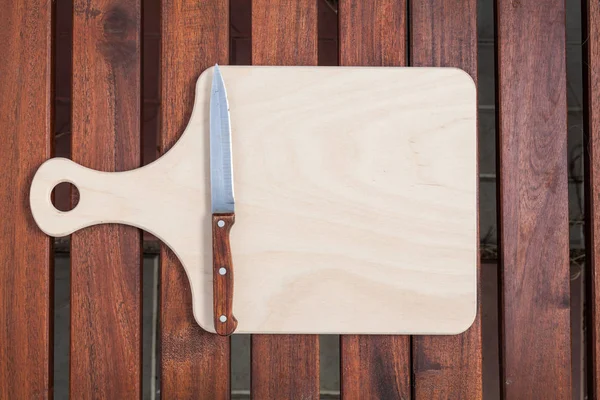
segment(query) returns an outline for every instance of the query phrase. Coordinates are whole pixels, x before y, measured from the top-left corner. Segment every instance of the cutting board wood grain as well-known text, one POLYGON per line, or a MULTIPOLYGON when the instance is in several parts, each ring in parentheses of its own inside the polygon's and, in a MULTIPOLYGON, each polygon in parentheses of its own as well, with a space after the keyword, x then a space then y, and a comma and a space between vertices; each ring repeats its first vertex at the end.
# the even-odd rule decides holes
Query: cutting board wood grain
MULTIPOLYGON (((231 247, 235 272, 233 311, 239 322, 235 333, 442 334, 458 333, 470 327, 476 313, 477 216, 476 88, 467 73, 455 68, 288 67, 222 66, 221 70, 226 85, 231 113, 236 222, 231 231, 231 247)), ((64 236, 88 226, 105 223, 129 224, 149 231, 166 243, 182 261, 191 285, 194 317, 204 329, 214 333, 209 158, 209 102, 212 68, 205 71, 197 80, 195 106, 185 132, 170 151, 153 163, 132 171, 111 173, 92 170, 60 157, 46 161, 38 170, 31 185, 30 204, 36 223, 50 236, 64 236), (71 182, 79 189, 80 201, 72 211, 62 212, 51 205, 51 190, 60 182, 71 182)))

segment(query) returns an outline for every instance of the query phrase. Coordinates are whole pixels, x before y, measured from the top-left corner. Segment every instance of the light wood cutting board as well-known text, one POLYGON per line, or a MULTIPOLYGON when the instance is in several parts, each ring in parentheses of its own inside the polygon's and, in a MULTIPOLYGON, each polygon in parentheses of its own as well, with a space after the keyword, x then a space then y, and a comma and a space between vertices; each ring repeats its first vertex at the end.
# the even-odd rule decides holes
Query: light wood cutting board
MULTIPOLYGON (((222 66, 231 110, 236 221, 231 233, 234 274, 233 312, 239 323, 235 333, 454 334, 468 329, 476 314, 477 218, 477 171, 476 92, 472 79, 462 70, 445 68, 287 67, 222 66)), ((153 233, 171 247, 184 266, 192 288, 194 317, 204 329, 213 333, 211 221, 209 163, 209 102, 212 68, 204 72, 197 81, 195 106, 189 124, 175 146, 156 162, 136 170, 117 173, 97 172, 61 158, 50 159, 37 170, 31 189, 30 203, 34 218, 42 230, 52 236, 63 236, 90 225, 112 222, 133 225, 153 233), (66 213, 54 209, 49 198, 53 187, 64 180, 75 184, 81 196, 76 208, 66 213)))

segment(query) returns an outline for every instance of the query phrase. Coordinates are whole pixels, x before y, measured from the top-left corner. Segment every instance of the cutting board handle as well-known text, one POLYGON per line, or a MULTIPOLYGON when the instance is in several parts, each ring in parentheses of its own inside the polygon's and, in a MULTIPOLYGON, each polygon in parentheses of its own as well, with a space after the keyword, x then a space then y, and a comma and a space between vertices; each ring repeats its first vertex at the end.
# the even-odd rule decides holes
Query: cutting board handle
POLYGON ((80 229, 93 225, 112 222, 134 225, 136 209, 135 204, 139 199, 140 193, 135 193, 139 196, 132 196, 131 191, 136 178, 142 169, 123 172, 103 172, 87 168, 65 158, 53 158, 42 164, 34 176, 30 190, 30 205, 34 219, 42 231, 51 236, 56 237, 66 236, 80 229), (79 202, 71 211, 61 211, 55 208, 51 200, 52 191, 59 183, 68 182, 74 185, 79 191, 79 202))

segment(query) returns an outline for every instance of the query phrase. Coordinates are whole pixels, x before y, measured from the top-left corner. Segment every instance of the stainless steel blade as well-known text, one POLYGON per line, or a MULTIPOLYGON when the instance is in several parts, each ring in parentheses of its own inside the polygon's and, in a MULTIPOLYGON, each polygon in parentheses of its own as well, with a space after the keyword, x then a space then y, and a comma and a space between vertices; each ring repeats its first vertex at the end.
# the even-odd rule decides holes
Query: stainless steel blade
POLYGON ((213 71, 213 76, 210 101, 210 161, 212 213, 234 213, 233 172, 231 146, 231 131, 229 109, 225 87, 219 67, 216 64, 213 71))

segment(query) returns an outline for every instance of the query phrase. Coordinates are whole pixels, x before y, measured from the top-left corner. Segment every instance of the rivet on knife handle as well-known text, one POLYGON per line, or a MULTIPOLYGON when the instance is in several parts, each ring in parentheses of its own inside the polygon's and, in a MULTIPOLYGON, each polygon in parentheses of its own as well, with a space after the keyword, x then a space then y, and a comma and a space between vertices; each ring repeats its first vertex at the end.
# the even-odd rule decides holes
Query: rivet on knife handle
POLYGON ((215 332, 220 335, 229 335, 234 332, 237 326, 237 321, 232 312, 233 298, 233 289, 234 277, 230 243, 230 230, 236 218, 232 212, 227 214, 212 214, 212 237, 213 259, 213 300, 215 332))

